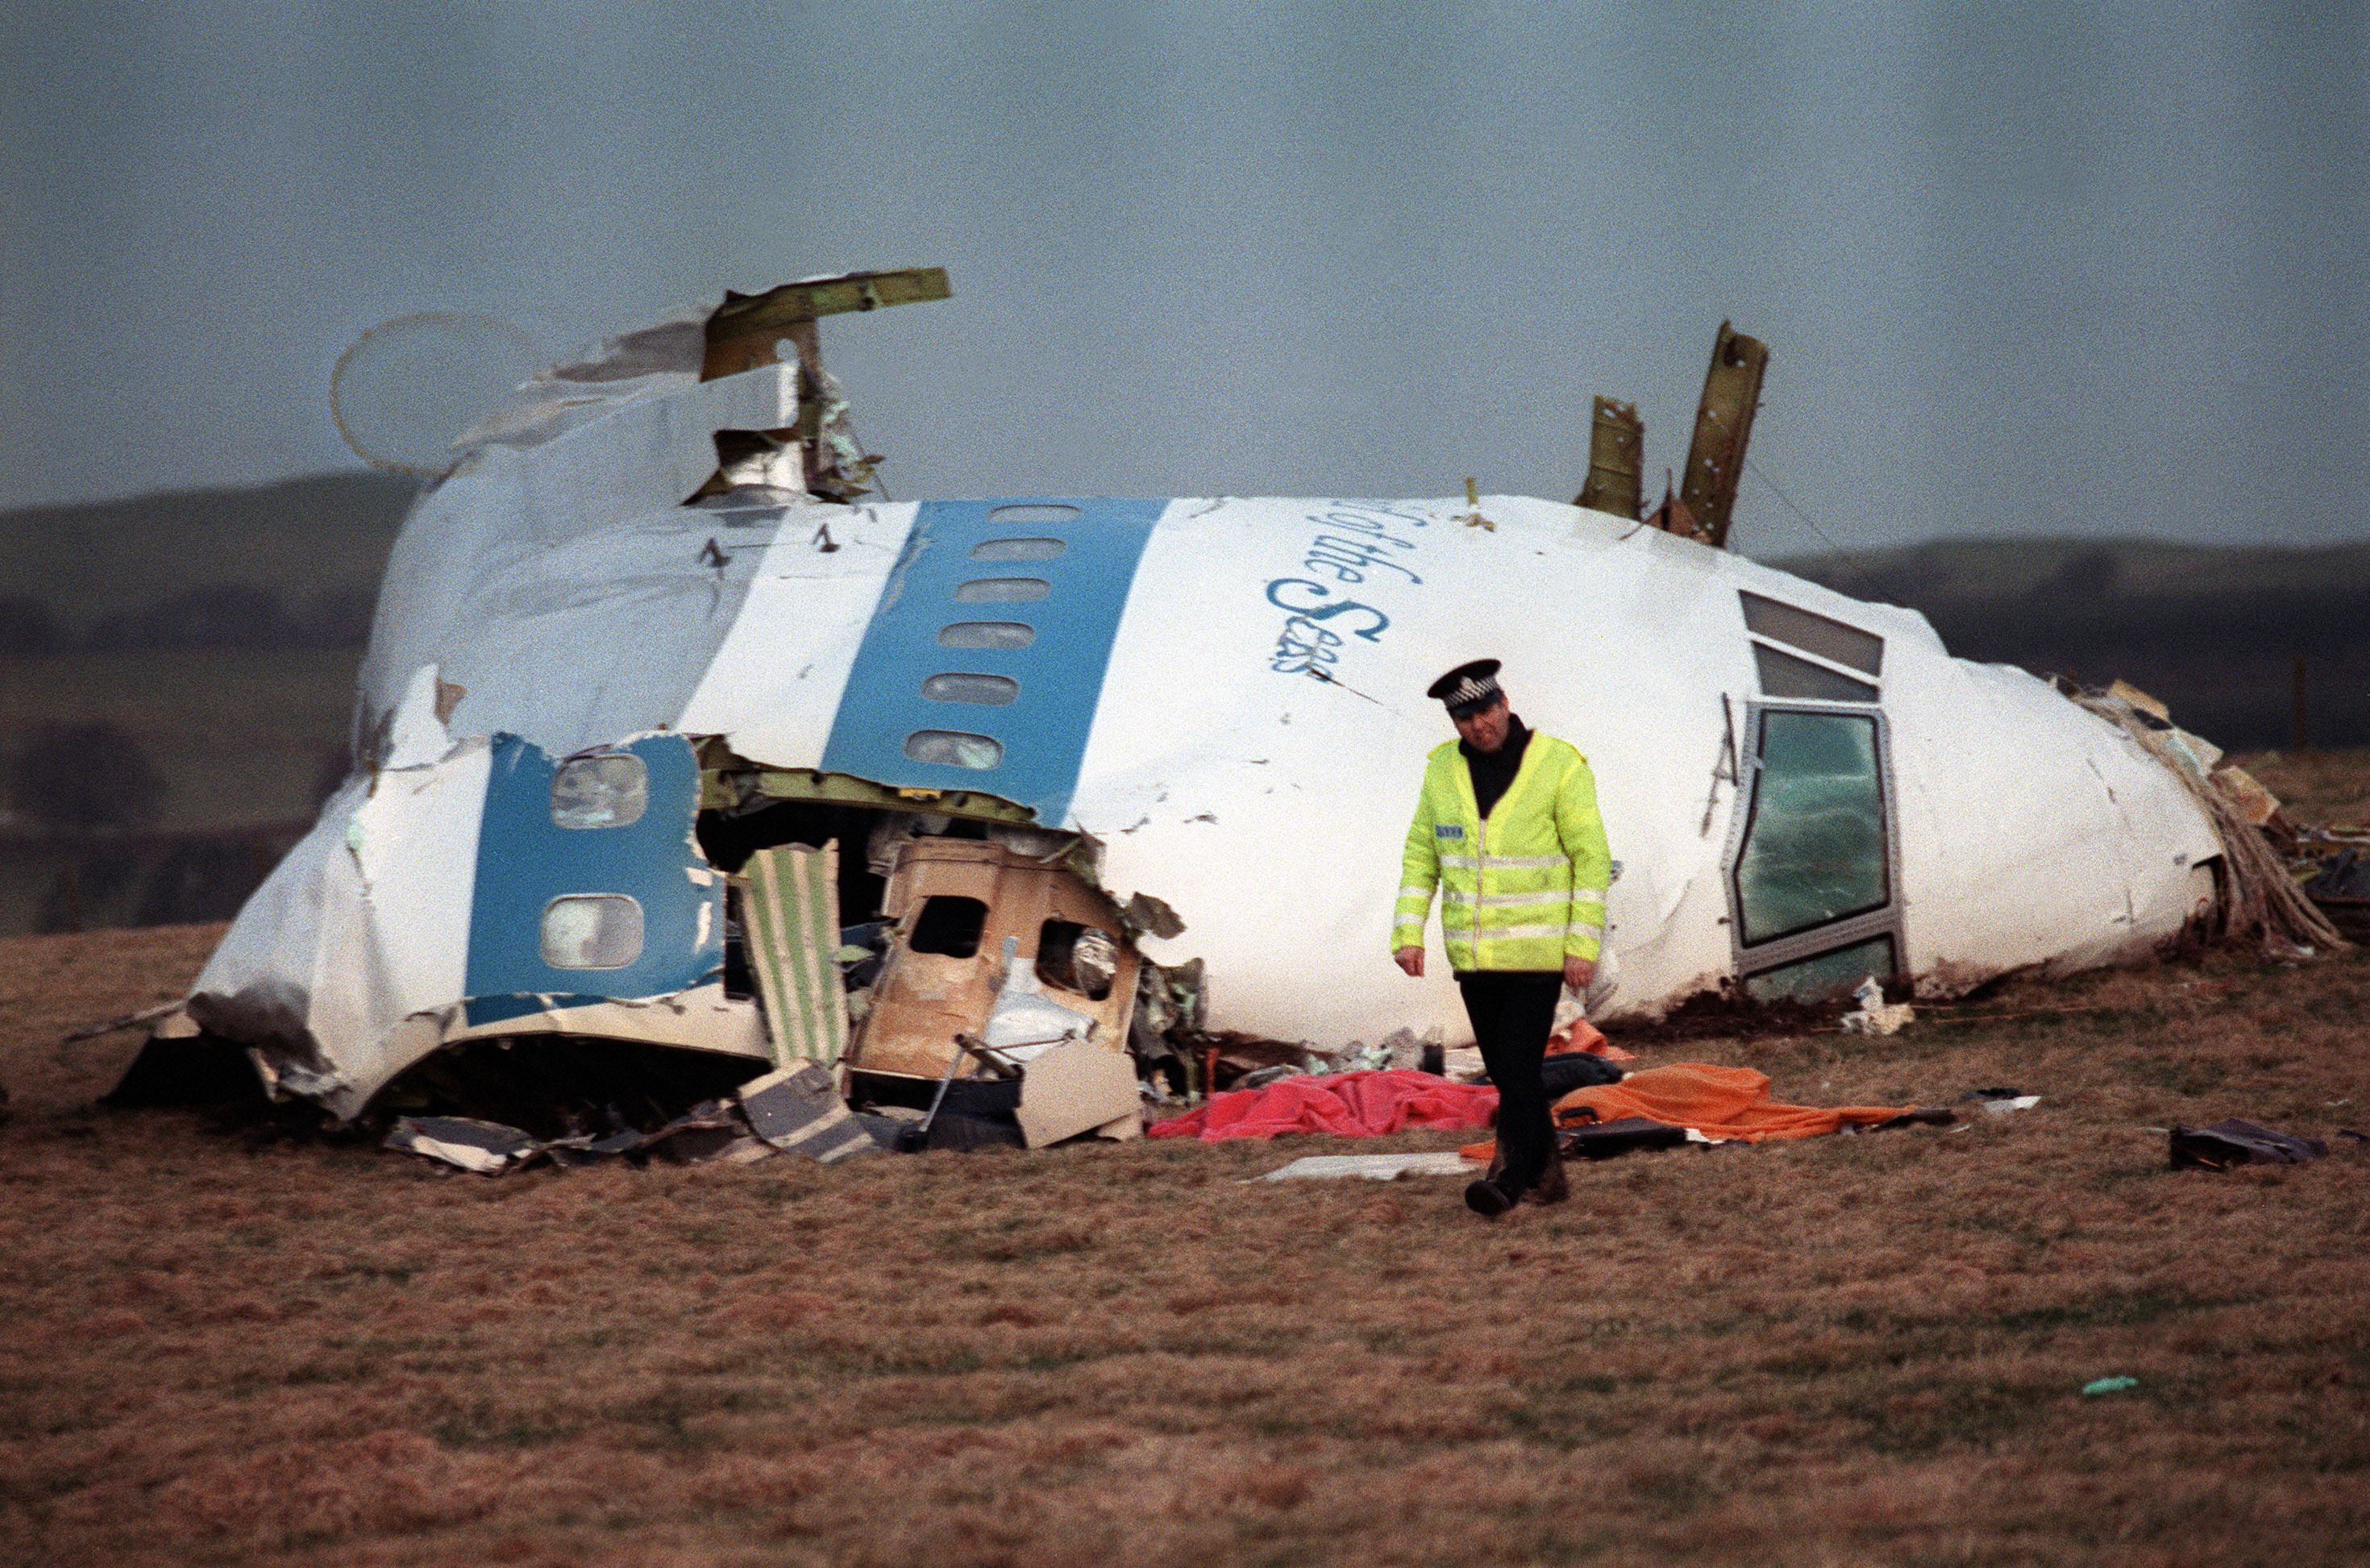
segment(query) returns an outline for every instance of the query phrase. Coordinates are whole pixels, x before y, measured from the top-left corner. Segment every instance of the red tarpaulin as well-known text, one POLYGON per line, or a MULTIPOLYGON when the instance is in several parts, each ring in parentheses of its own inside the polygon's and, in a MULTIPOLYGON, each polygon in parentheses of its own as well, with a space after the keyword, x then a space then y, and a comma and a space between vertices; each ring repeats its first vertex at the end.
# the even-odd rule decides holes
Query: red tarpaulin
POLYGON ((1327 1134, 1342 1136, 1378 1136, 1417 1127, 1465 1128, 1490 1125, 1495 1115, 1499 1097, 1494 1086, 1459 1084, 1422 1072, 1394 1070, 1291 1077, 1258 1088, 1216 1094, 1197 1109, 1149 1127, 1149 1137, 1193 1137, 1202 1141, 1268 1137, 1287 1134, 1327 1134))

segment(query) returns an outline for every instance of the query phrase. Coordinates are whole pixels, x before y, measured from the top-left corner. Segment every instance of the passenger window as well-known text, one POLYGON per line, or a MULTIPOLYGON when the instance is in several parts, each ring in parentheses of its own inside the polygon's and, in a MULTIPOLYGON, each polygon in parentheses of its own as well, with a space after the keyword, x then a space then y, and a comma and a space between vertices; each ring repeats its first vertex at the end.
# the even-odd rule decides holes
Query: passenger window
POLYGON ((1035 632, 1033 628, 1021 622, 959 622, 943 628, 938 637, 938 645, 952 648, 1015 650, 1027 648, 1033 642, 1035 632))
POLYGON ((930 700, 995 706, 1007 705, 1015 700, 1019 691, 1018 683, 1007 677, 980 674, 949 673, 931 675, 922 683, 921 695, 930 700))
POLYGON ((1082 514, 1078 506, 1056 502, 1018 502, 1000 505, 988 512, 987 519, 990 523, 1006 525, 1054 525, 1073 521, 1082 514))
POLYGON ((1768 710, 1761 715, 1760 754, 1748 821, 1734 872, 1741 941, 1747 947, 1881 907, 1890 901, 1883 794, 1873 716, 1768 710))
POLYGON ((1058 918, 1046 920, 1041 928, 1036 971, 1041 982, 1100 1001, 1109 997, 1118 969, 1118 944, 1110 934, 1099 928, 1058 918))
POLYGON ((644 944, 643 909, 635 899, 622 895, 565 895, 547 904, 541 923, 539 949, 543 963, 553 969, 602 970, 627 967, 640 956, 644 944))
POLYGON ((1000 743, 990 737, 967 732, 925 730, 910 734, 903 746, 905 755, 916 761, 974 770, 992 770, 999 765, 1003 749, 1000 743))
POLYGON ((1753 644, 1758 680, 1763 694, 1771 698, 1865 703, 1875 703, 1880 698, 1877 687, 1756 641, 1753 644))
POLYGON ((1824 999, 1854 988, 1871 974, 1881 983, 1895 974, 1893 940, 1889 936, 1882 936, 1747 977, 1743 984, 1747 994, 1757 1001, 1785 998, 1811 1001, 1824 999))
POLYGON ((975 956, 979 951, 989 907, 981 900, 959 895, 937 895, 926 900, 915 922, 906 944, 913 951, 964 958, 975 956))
POLYGON ((632 753, 611 753, 569 758, 558 767, 551 786, 550 809, 554 824, 564 829, 598 829, 629 825, 643 815, 648 804, 648 770, 641 757, 632 753))
POLYGON ((1044 560, 1057 558, 1064 552, 1065 545, 1063 540, 1048 537, 1013 537, 984 541, 973 547, 970 553, 972 559, 995 562, 1044 560))
POLYGON ((1043 579, 1024 577, 997 577, 971 580, 959 585, 954 594, 956 601, 966 603, 997 603, 1034 601, 1047 597, 1051 584, 1043 579))

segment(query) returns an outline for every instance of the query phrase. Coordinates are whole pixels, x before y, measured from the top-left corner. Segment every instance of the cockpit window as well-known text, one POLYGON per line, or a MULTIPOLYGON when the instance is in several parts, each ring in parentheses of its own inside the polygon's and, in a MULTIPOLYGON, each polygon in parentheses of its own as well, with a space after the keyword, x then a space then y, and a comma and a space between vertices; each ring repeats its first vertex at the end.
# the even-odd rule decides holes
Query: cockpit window
POLYGON ((1885 810, 1875 718, 1847 713, 1772 710, 1764 712, 1749 820, 1733 871, 1743 944, 1752 946, 1885 906, 1890 898, 1885 810))

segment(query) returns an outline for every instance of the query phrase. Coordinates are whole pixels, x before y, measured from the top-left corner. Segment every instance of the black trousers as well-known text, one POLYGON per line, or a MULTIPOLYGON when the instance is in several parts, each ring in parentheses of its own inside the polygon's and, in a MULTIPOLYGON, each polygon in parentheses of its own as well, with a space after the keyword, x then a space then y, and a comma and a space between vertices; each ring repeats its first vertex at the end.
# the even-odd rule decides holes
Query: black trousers
POLYGON ((1489 1076, 1501 1096, 1496 1132, 1501 1159, 1501 1186, 1513 1195, 1536 1185, 1554 1149, 1554 1129, 1540 1070, 1562 984, 1560 972, 1467 972, 1456 976, 1489 1076))

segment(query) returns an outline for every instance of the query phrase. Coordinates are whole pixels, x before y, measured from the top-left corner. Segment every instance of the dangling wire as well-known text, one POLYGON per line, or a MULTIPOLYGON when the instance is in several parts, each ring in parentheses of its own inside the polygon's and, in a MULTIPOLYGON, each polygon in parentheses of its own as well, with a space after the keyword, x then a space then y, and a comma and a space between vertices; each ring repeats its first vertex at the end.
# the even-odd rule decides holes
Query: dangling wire
POLYGON ((1747 456, 1743 467, 1761 479, 1786 508, 1835 554, 1868 581, 1873 582, 1879 581, 1875 573, 1831 536, 1806 512, 1795 503, 1772 478, 1747 456))

